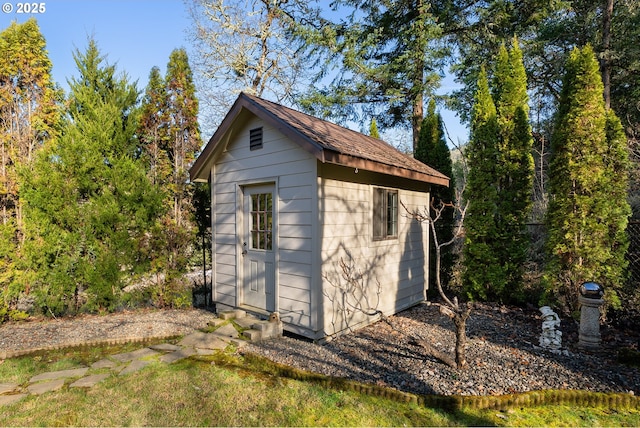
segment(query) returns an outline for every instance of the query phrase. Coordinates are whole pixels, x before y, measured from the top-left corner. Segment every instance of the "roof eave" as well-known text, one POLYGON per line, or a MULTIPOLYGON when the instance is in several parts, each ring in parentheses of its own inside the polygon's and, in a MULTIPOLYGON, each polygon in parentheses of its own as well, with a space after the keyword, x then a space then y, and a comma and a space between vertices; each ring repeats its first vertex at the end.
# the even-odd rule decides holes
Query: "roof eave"
POLYGON ((206 166, 210 164, 217 148, 230 130, 243 109, 245 109, 259 117, 290 139, 297 142, 304 149, 322 162, 325 162, 323 148, 311 139, 272 113, 243 93, 241 93, 236 100, 234 104, 223 120, 190 169, 190 179, 194 182, 203 182, 208 180, 208 172, 206 166))
POLYGON ((324 156, 325 162, 333 164, 366 170, 422 182, 449 187, 450 179, 443 175, 433 175, 410 169, 398 167, 386 164, 344 154, 328 150, 324 150, 324 156))

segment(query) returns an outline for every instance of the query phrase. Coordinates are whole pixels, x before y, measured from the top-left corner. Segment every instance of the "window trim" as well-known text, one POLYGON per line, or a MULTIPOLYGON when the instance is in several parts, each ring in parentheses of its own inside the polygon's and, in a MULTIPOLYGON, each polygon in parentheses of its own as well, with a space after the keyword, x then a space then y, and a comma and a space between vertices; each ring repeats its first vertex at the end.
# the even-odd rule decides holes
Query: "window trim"
POLYGON ((385 188, 379 187, 373 187, 372 232, 373 241, 380 241, 398 239, 398 227, 399 229, 398 216, 399 194, 398 189, 385 188))

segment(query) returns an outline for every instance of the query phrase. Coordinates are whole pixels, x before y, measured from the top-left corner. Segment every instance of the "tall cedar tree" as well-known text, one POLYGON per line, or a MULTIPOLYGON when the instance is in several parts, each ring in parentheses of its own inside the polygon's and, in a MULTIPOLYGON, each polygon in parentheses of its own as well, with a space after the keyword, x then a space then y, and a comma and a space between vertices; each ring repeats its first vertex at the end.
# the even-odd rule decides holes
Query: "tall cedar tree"
POLYGON ((503 288, 504 276, 499 256, 496 252, 496 218, 498 202, 498 170, 497 166, 499 158, 498 145, 499 128, 496 109, 489 88, 486 72, 482 67, 478 81, 474 107, 472 112, 471 137, 466 150, 469 169, 466 188, 463 197, 468 203, 465 221, 465 239, 463 249, 463 269, 462 280, 464 290, 468 297, 484 299, 494 298, 493 290, 503 288))
MULTIPOLYGON (((151 273, 156 275, 156 304, 163 306, 182 306, 188 303, 185 299, 183 277, 193 250, 194 221, 202 221, 202 215, 194 216, 194 187, 188 184, 187 168, 192 163, 201 144, 197 120, 198 104, 187 55, 184 49, 176 49, 171 53, 165 78, 161 77, 158 69, 154 67, 151 72, 143 103, 140 133, 142 141, 144 157, 149 169, 149 176, 157 190, 162 192, 166 214, 158 219, 151 232, 150 237, 142 247, 151 261, 151 273)), ((207 227, 198 223, 198 230, 203 237, 207 227)))
POLYGON ((15 310, 14 305, 21 289, 20 271, 16 267, 16 262, 19 258, 20 246, 24 238, 22 204, 19 195, 20 182, 18 173, 21 168, 28 168, 37 150, 55 134, 60 117, 56 101, 58 96, 51 79, 51 63, 46 52, 46 44, 35 19, 30 19, 23 24, 13 23, 0 34, 0 119, 0 322, 15 310))
POLYGON ((195 95, 195 87, 186 51, 182 49, 176 49, 171 53, 166 74, 166 88, 167 98, 169 158, 173 165, 173 219, 178 226, 188 222, 188 215, 191 210, 190 206, 191 202, 190 195, 192 190, 188 183, 188 170, 202 144, 197 120, 198 110, 198 101, 195 95))
POLYGON ((619 120, 612 111, 605 108, 602 81, 594 51, 588 44, 584 49, 575 48, 568 59, 553 139, 549 178, 550 201, 546 219, 548 231, 547 245, 548 257, 544 281, 549 297, 558 301, 568 313, 575 313, 578 308, 579 286, 586 281, 595 281, 604 285, 606 291, 605 298, 614 307, 620 304, 618 293, 623 286, 627 264, 625 257, 628 241, 625 232, 630 212, 627 196, 629 161, 625 137, 619 120))
POLYGON ((503 266, 504 282, 500 282, 503 288, 494 288, 492 292, 501 302, 522 302, 524 298, 522 278, 529 240, 526 225, 532 204, 534 164, 532 155, 533 139, 529 123, 528 110, 527 80, 523 62, 522 52, 519 47, 517 39, 514 38, 512 48, 508 51, 503 44, 499 52, 492 84, 493 98, 496 105, 499 131, 498 187, 496 222, 496 243, 495 252, 503 266))
POLYGON ((143 159, 147 162, 149 178, 153 184, 163 189, 172 181, 172 167, 169 157, 168 103, 167 90, 164 79, 161 75, 158 67, 153 67, 150 73, 141 108, 140 128, 138 133, 143 152, 143 159))
MULTIPOLYGON (((447 204, 455 202, 455 182, 453 176, 453 169, 450 151, 446 142, 443 123, 441 115, 435 111, 435 102, 432 98, 428 106, 427 113, 422 123, 418 143, 415 154, 416 159, 451 177, 450 187, 435 186, 431 189, 431 196, 436 206, 441 203, 447 204)), ((452 206, 444 209, 439 220, 435 225, 438 242, 442 243, 450 241, 453 237, 455 224, 455 210, 452 206)), ((450 245, 441 249, 441 273, 442 281, 446 286, 451 278, 455 256, 450 245)), ((431 247, 430 252, 430 278, 436 278, 435 272, 436 266, 435 248, 431 247)), ((435 290, 437 287, 429 288, 435 290)))
POLYGON ((24 171, 21 193, 24 197, 26 234, 24 268, 31 275, 30 290, 35 296, 37 305, 48 315, 114 309, 128 274, 145 267, 136 249, 156 217, 162 214, 161 199, 146 176, 146 171, 139 157, 140 150, 136 141, 138 92, 125 76, 117 77, 115 67, 105 63, 95 42, 90 39, 86 53, 74 52, 74 58, 80 75, 70 80, 69 110, 60 136, 38 152, 32 168, 24 171))
POLYGON ((397 126, 411 128, 413 132, 412 148, 415 152, 423 115, 424 97, 432 94, 439 85, 440 79, 438 72, 442 67, 445 50, 438 41, 443 29, 432 12, 430 2, 420 0, 404 0, 392 2, 380 1, 343 0, 334 3, 335 15, 343 17, 339 22, 321 20, 320 29, 310 24, 302 33, 308 46, 324 63, 324 67, 318 78, 319 82, 340 62, 339 71, 328 87, 316 89, 314 85, 301 102, 302 106, 315 115, 322 116, 338 115, 340 119, 357 119, 360 114, 375 118, 382 129, 397 126))

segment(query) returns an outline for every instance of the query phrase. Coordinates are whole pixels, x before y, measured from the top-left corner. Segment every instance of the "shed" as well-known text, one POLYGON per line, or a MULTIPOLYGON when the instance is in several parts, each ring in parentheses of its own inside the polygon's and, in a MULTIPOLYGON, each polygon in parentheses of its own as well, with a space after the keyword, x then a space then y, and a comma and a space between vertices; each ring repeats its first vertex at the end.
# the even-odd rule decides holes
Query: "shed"
POLYGON ((286 330, 318 341, 371 323, 381 313, 391 315, 425 300, 428 281, 428 225, 415 219, 411 212, 426 210, 429 205, 431 185, 449 185, 449 178, 382 141, 260 98, 242 92, 190 170, 191 181, 209 181, 211 185, 212 221, 212 298, 218 309, 240 308, 260 316, 278 312, 286 330))

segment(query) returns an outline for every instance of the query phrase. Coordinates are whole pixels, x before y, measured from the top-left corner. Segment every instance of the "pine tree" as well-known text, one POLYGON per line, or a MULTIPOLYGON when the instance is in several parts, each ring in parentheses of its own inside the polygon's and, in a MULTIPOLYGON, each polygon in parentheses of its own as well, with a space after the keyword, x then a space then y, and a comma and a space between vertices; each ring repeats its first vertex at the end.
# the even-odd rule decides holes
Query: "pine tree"
POLYGON ((42 310, 48 314, 74 313, 80 310, 112 310, 117 303, 126 275, 146 268, 145 260, 140 259, 137 247, 161 211, 161 199, 147 178, 135 132, 138 126, 137 91, 125 76, 117 77, 115 67, 105 63, 95 42, 91 39, 85 53, 75 52, 74 56, 80 76, 70 80, 69 110, 60 135, 38 153, 32 169, 23 171, 24 183, 20 190, 24 198, 26 233, 24 268, 31 276, 31 287, 42 310))
POLYGON ((496 108, 490 92, 486 72, 483 67, 479 76, 472 117, 470 141, 466 150, 469 172, 463 197, 468 203, 465 220, 465 240, 463 250, 463 270, 462 279, 464 291, 470 299, 495 299, 494 290, 503 288, 504 278, 501 263, 495 250, 496 232, 495 218, 497 211, 497 189, 498 175, 497 164, 499 156, 498 149, 498 139, 499 131, 496 108))
POLYGON ((497 185, 496 241, 495 252, 502 264, 505 277, 504 288, 494 290, 500 301, 515 302, 524 300, 522 279, 529 241, 526 226, 532 203, 533 170, 534 166, 532 154, 533 140, 529 123, 528 110, 527 80, 522 55, 516 38, 510 50, 502 46, 499 53, 492 82, 493 98, 496 105, 499 136, 498 180, 497 185))
MULTIPOLYGON (((433 201, 437 206, 441 203, 447 204, 455 202, 455 182, 453 176, 453 169, 450 151, 446 143, 442 119, 440 114, 435 111, 435 102, 432 98, 428 106, 427 113, 422 123, 415 155, 416 159, 436 169, 451 178, 449 187, 435 186, 431 189, 431 196, 433 201)), ((439 221, 435 225, 439 243, 444 243, 452 239, 455 225, 455 211, 453 207, 444 209, 439 221)), ((441 270, 442 282, 447 285, 451 276, 455 258, 450 245, 441 250, 441 270)), ((435 278, 435 248, 430 248, 430 278, 435 278)))
POLYGON ((552 159, 550 163, 549 183, 550 199, 546 220, 548 230, 547 247, 549 259, 546 268, 544 281, 549 297, 557 300, 568 313, 576 313, 578 306, 579 286, 586 281, 595 281, 605 286, 605 297, 611 305, 619 305, 618 292, 624 284, 624 274, 627 263, 624 257, 628 244, 625 232, 630 210, 627 200, 628 170, 629 164, 625 138, 620 122, 612 111, 605 108, 602 83, 598 63, 592 48, 587 46, 582 49, 574 48, 567 62, 556 123, 552 141, 552 159))

